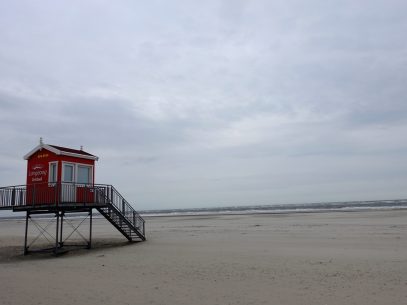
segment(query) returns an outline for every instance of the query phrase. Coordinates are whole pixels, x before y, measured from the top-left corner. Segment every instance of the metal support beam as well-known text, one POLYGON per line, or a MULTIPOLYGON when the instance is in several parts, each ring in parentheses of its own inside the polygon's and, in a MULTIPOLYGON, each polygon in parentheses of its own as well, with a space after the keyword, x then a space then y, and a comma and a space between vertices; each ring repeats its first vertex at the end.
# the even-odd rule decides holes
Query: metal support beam
POLYGON ((89 219, 90 223, 89 230, 89 234, 88 249, 91 249, 92 245, 92 224, 93 214, 92 209, 93 211, 92 207, 89 212, 89 219))
POLYGON ((59 222, 60 214, 58 210, 56 213, 55 212, 57 218, 56 219, 56 229, 55 242, 55 246, 54 253, 56 256, 58 252, 59 242, 59 222))
POLYGON ((89 249, 92 247, 93 214, 93 207, 80 210, 72 210, 68 211, 64 210, 44 211, 26 211, 25 235, 24 242, 24 256, 31 252, 38 252, 51 251, 56 255, 58 255, 63 247, 85 247, 89 249), (78 213, 78 212, 82 213, 87 212, 88 215, 77 225, 64 216, 70 213, 78 213), (43 225, 30 216, 33 214, 50 214, 54 214, 54 218, 49 220, 47 225, 43 225), (49 242, 50 246, 49 248, 38 249, 32 250, 31 247, 41 236, 49 242), (78 234, 83 239, 86 244, 64 244, 74 233, 78 234), (39 233, 28 245, 28 229, 30 221, 39 232, 39 233), (89 239, 86 238, 78 229, 89 217, 89 239), (63 232, 64 223, 73 230, 64 239, 63 232), (52 234, 46 230, 52 227, 52 224, 55 224, 55 234, 52 234))
POLYGON ((61 213, 60 231, 60 233, 59 246, 62 247, 63 247, 63 224, 64 216, 65 214, 63 210, 61 213))
POLYGON ((29 211, 26 212, 26 217, 25 232, 24 249, 24 255, 27 255, 28 253, 27 243, 28 227, 29 215, 29 211))

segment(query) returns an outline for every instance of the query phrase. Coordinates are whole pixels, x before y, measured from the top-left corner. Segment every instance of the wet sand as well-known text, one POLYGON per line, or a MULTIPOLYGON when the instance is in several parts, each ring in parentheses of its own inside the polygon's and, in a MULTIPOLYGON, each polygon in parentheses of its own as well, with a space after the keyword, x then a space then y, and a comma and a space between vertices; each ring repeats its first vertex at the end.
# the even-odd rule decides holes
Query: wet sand
MULTIPOLYGON (((24 220, 0 220, 0 304, 197 304, 314 304, 407 304, 407 211, 393 211, 262 215, 167 217, 147 218, 147 242, 129 244, 105 219, 96 219, 93 234, 95 248, 91 250, 76 250, 57 257, 46 254, 21 255, 24 238, 24 220)), ((31 227, 30 240, 36 235, 31 227)), ((87 226, 80 231, 86 236, 87 226)))

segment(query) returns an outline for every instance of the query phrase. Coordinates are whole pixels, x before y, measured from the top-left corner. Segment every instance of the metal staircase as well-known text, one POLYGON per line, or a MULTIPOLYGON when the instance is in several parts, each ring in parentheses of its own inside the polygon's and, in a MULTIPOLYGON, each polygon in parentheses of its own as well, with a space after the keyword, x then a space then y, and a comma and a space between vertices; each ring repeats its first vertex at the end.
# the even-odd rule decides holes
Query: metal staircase
POLYGON ((112 185, 104 185, 96 189, 97 196, 101 197, 100 201, 105 200, 106 204, 105 206, 98 207, 97 210, 120 232, 130 241, 134 241, 138 239, 144 241, 146 240, 145 235, 145 222, 144 220, 112 185))

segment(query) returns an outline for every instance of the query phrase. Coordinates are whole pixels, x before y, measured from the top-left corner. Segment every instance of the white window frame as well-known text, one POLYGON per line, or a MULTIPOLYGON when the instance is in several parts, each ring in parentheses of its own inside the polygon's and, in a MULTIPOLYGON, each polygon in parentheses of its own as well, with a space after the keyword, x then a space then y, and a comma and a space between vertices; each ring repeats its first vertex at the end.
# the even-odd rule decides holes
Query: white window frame
POLYGON ((93 183, 93 166, 91 165, 80 163, 75 163, 76 167, 75 174, 76 172, 75 179, 75 183, 80 186, 92 185, 93 183), (79 183, 78 181, 78 177, 79 167, 84 167, 89 168, 89 179, 88 183, 79 183))
POLYGON ((49 162, 48 175, 48 181, 50 185, 50 186, 54 186, 58 181, 58 161, 51 161, 53 162, 49 162), (52 165, 55 165, 55 181, 51 181, 51 171, 52 165))
POLYGON ((62 165, 61 182, 64 183, 72 183, 77 185, 78 186, 83 186, 92 185, 94 180, 93 179, 93 167, 95 166, 91 165, 82 163, 68 162, 64 162, 63 160, 62 165), (78 183, 78 169, 80 166, 89 168, 90 172, 89 180, 91 180, 87 183, 78 183), (65 167, 65 165, 69 165, 73 166, 73 181, 64 181, 65 167))
POLYGON ((64 183, 76 183, 76 164, 72 162, 62 162, 62 169, 61 182, 64 183), (66 181, 64 180, 65 174, 65 166, 67 165, 72 166, 73 168, 72 179, 74 180, 70 181, 66 181))

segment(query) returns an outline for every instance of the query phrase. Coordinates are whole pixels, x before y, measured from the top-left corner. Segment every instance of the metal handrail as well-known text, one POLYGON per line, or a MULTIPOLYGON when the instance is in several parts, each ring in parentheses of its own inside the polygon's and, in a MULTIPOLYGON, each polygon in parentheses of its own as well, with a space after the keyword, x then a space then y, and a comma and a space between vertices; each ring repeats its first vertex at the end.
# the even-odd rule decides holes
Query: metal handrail
POLYGON ((98 196, 94 196, 95 192, 95 187, 91 184, 85 184, 57 182, 53 182, 49 183, 40 183, 25 185, 2 187, 0 189, 0 208, 5 209, 9 208, 31 206, 33 207, 45 205, 50 206, 50 205, 57 206, 61 204, 69 204, 73 205, 77 204, 84 205, 99 203, 97 200, 98 196))
POLYGON ((14 186, 2 187, 0 189, 0 209, 7 209, 21 204, 25 205, 26 193, 26 189, 25 185, 18 185, 14 186))
POLYGON ((137 232, 145 236, 145 221, 140 215, 124 198, 112 185, 102 184, 88 184, 57 182, 49 182, 45 183, 39 183, 27 185, 18 185, 14 186, 0 187, 0 209, 33 209, 38 208, 42 209, 70 207, 79 208, 95 207, 93 208, 109 207, 115 209, 122 219, 137 232))
POLYGON ((4 209, 19 206, 55 205, 64 204, 78 204, 85 205, 98 203, 103 204, 111 203, 120 211, 124 213, 134 213, 135 217, 143 219, 124 198, 112 185, 102 184, 87 184, 75 183, 53 182, 47 183, 39 183, 27 185, 20 185, 0 187, 0 208, 4 209), (99 196, 101 192, 105 195, 105 198, 99 196))
POLYGON ((108 201, 125 219, 128 222, 138 230, 144 235, 145 229, 145 221, 140 215, 125 199, 117 190, 113 185, 107 185, 95 184, 95 187, 105 188, 104 193, 108 201))

